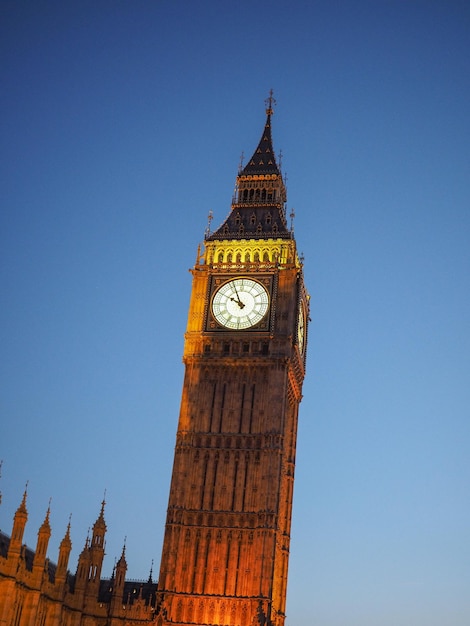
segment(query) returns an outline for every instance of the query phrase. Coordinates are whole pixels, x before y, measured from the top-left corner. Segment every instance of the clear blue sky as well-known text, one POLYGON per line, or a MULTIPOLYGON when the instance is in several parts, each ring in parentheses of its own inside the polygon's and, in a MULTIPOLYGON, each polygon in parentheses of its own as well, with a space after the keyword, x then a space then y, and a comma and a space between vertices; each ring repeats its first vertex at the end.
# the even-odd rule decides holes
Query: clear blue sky
POLYGON ((241 151, 248 155, 257 145, 264 122, 264 100, 272 87, 278 103, 272 125, 275 148, 283 151, 283 168, 288 177, 288 207, 296 210, 295 228, 312 302, 308 367, 300 418, 288 601, 287 626, 469 626, 470 617, 470 5, 464 1, 177 2, 164 1, 38 2, 17 0, 0 4, 1 93, 0 104, 1 169, 0 454, 2 461, 0 528, 7 532, 29 479, 27 542, 31 547, 52 496, 50 558, 56 560, 57 548, 72 512, 72 571, 106 489, 107 551, 104 573, 109 575, 126 535, 130 578, 147 578, 152 561, 158 571, 182 381, 181 359, 194 260, 211 209, 219 225, 228 213, 241 151))

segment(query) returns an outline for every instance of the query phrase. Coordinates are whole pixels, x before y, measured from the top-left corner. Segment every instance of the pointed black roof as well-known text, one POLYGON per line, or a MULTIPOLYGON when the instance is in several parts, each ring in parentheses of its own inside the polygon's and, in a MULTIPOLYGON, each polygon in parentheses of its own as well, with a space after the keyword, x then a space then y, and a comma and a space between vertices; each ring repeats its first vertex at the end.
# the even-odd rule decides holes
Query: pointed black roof
POLYGON ((285 213, 286 191, 283 179, 275 158, 271 130, 271 119, 273 112, 272 106, 273 100, 271 92, 266 111, 266 122, 259 143, 251 158, 243 169, 238 173, 236 190, 230 213, 222 225, 213 232, 206 235, 206 240, 235 239, 249 239, 292 238, 292 232, 288 229, 285 213))
POLYGON ((271 121, 272 109, 267 109, 267 117, 264 129, 258 145, 253 155, 247 164, 240 173, 241 176, 256 175, 281 174, 276 162, 273 146, 271 130, 271 121))

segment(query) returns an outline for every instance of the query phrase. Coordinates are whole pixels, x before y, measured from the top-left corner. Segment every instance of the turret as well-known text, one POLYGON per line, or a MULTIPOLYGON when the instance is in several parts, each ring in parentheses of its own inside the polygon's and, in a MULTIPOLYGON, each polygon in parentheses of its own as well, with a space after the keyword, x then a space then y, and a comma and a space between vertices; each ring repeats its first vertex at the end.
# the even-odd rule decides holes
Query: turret
POLYGON ((100 513, 93 527, 91 541, 88 536, 85 545, 80 555, 77 570, 75 586, 75 592, 78 594, 83 593, 95 600, 98 598, 101 572, 104 556, 106 525, 104 518, 104 510, 105 502, 103 499, 100 513))
POLYGON ((33 571, 34 575, 41 577, 44 570, 48 545, 51 534, 51 529, 49 520, 50 514, 50 504, 49 504, 44 521, 38 532, 38 537, 36 549, 33 562, 33 571))
POLYGON ((121 593, 123 591, 124 587, 125 580, 125 576, 127 571, 127 562, 125 557, 126 547, 124 543, 121 556, 119 560, 116 565, 115 589, 121 589, 121 593))
POLYGON ((115 615, 119 610, 122 605, 126 573, 127 571, 127 564, 125 556, 126 549, 125 542, 124 544, 121 556, 115 567, 115 577, 112 591, 111 608, 111 614, 115 615))
POLYGON ((90 567, 90 558, 89 539, 88 534, 82 551, 79 556, 78 561, 75 579, 75 594, 78 596, 84 593, 85 589, 87 585, 90 567))
POLYGON ((70 536, 70 518, 68 523, 66 533, 61 542, 59 548, 59 554, 58 561, 55 578, 55 581, 57 585, 63 584, 65 581, 67 576, 67 572, 68 562, 70 554, 72 548, 72 544, 70 536))
POLYGON ((96 583, 99 585, 104 556, 106 525, 104 518, 104 513, 105 501, 103 499, 100 513, 93 527, 93 531, 90 548, 90 564, 89 579, 91 583, 96 583))
POLYGON ((10 542, 8 552, 8 559, 17 559, 20 557, 24 532, 28 517, 26 506, 27 492, 27 485, 23 495, 22 501, 15 514, 13 524, 10 542))

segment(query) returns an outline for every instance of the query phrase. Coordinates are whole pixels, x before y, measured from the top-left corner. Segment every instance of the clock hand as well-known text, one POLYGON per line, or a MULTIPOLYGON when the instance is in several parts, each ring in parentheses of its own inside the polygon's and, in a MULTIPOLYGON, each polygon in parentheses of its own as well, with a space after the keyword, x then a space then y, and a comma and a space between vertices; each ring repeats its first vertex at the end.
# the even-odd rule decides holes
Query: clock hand
POLYGON ((239 298, 238 300, 234 298, 230 297, 230 300, 238 304, 239 308, 241 309, 245 307, 245 305, 239 298))
POLYGON ((237 302, 240 309, 244 308, 245 304, 241 301, 237 290, 235 282, 233 282, 234 290, 235 291, 238 302, 237 302))

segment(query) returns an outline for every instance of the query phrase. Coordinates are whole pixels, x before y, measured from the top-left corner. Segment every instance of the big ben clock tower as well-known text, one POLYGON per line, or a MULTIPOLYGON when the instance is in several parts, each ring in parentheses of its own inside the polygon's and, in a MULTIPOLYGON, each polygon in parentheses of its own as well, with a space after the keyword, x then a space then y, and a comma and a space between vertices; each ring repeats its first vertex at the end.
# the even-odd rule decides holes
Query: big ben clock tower
POLYGON ((217 231, 207 233, 195 266, 183 358, 185 372, 158 588, 157 625, 278 626, 284 625, 298 413, 305 370, 309 300, 303 281, 303 272, 292 230, 287 226, 285 185, 273 151, 271 131, 272 91, 266 109, 267 118, 259 144, 246 166, 239 171, 231 212, 217 231))

